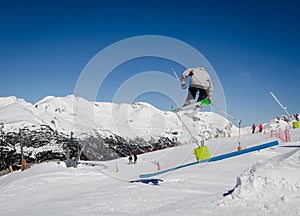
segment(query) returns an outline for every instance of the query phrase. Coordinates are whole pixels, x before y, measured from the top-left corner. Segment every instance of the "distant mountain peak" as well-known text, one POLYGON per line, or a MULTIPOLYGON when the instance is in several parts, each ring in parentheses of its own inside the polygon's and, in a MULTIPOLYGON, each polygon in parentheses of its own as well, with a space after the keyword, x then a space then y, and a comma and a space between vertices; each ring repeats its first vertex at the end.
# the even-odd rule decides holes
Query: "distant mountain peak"
MULTIPOLYGON (((162 137, 175 138, 187 142, 195 138, 199 139, 206 139, 219 136, 232 136, 237 135, 238 130, 236 126, 222 116, 211 112, 199 112, 193 117, 188 116, 191 111, 180 112, 180 120, 173 112, 160 110, 148 103, 144 102, 137 102, 130 104, 123 103, 119 104, 107 102, 101 102, 89 101, 83 98, 72 95, 68 95, 64 97, 47 96, 34 104, 27 103, 24 99, 19 99, 14 96, 0 98, 0 122, 5 123, 5 130, 17 130, 21 127, 30 126, 48 125, 59 132, 70 134, 72 131, 77 137, 94 136, 107 136, 115 134, 124 137, 130 138, 141 137, 147 140, 153 137, 162 137), (186 130, 185 126, 189 127, 189 131, 186 130), (194 137, 191 136, 191 132, 194 137)), ((265 128, 275 127, 276 119, 265 128)))

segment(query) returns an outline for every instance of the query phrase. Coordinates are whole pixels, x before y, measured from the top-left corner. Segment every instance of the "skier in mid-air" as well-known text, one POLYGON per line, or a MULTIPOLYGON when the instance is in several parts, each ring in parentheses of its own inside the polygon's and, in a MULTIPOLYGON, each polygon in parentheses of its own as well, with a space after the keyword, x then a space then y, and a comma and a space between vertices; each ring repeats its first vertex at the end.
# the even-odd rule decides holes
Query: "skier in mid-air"
MULTIPOLYGON (((189 68, 184 71, 181 77, 181 86, 182 90, 187 88, 185 84, 186 78, 189 76, 191 76, 190 82, 188 90, 188 94, 185 102, 183 106, 186 106, 195 103, 196 96, 197 92, 199 92, 199 96, 198 97, 197 102, 199 102, 204 99, 208 99, 211 103, 211 99, 213 90, 213 85, 210 76, 203 67, 199 67, 195 68, 189 68)), ((201 104, 200 104, 195 107, 200 107, 201 109, 201 104)))

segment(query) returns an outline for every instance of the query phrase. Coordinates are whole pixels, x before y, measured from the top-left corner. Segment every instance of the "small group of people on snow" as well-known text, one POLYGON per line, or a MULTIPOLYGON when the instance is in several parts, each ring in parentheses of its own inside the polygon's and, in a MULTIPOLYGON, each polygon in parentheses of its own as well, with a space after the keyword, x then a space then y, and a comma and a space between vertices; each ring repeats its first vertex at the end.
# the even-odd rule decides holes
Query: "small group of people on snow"
POLYGON ((132 154, 130 152, 129 159, 129 164, 133 164, 132 163, 136 164, 137 162, 137 154, 134 153, 132 158, 132 154), (132 162, 132 160, 133 160, 133 161, 132 162))
MULTIPOLYGON (((252 134, 254 134, 256 129, 256 125, 254 123, 252 126, 252 134)), ((261 133, 263 129, 263 127, 261 123, 259 126, 259 133, 261 133)))

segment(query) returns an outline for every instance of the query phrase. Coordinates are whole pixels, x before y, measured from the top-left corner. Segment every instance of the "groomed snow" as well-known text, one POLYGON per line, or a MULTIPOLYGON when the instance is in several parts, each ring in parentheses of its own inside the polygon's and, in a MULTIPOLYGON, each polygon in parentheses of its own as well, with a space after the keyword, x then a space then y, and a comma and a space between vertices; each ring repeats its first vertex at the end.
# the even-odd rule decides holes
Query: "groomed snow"
MULTIPOLYGON (((300 215, 300 152, 299 129, 291 130, 291 143, 282 143, 278 146, 220 161, 196 165, 158 176, 158 185, 154 185, 150 182, 147 184, 139 182, 138 176, 143 173, 156 172, 158 162, 162 170, 186 163, 194 161, 193 149, 196 145, 190 144, 145 154, 138 156, 138 163, 129 165, 126 158, 104 162, 89 162, 90 166, 81 163, 77 168, 66 168, 63 162, 59 164, 54 162, 39 164, 23 172, 19 171, 0 177, 0 215, 29 215, 33 216, 38 215, 48 216, 57 215, 150 215, 218 215, 222 216, 233 215, 300 215), (233 192, 225 197, 223 195, 234 188, 233 192), (133 183, 129 181, 138 181, 133 183)), ((206 142, 212 154, 217 155, 236 150, 238 141, 237 137, 212 139, 206 142)), ((244 148, 272 141, 269 137, 263 134, 242 135, 241 143, 244 148)))

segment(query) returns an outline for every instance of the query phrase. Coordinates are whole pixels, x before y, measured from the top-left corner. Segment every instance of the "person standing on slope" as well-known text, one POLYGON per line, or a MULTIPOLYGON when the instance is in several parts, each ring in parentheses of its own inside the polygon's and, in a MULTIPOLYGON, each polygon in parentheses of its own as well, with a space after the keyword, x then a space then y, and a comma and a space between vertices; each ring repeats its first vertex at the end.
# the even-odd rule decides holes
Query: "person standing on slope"
POLYGON ((129 164, 132 164, 132 155, 130 153, 129 158, 129 164))
POLYGON ((137 162, 137 155, 138 154, 134 153, 134 164, 138 163, 137 162))
POLYGON ((252 126, 252 134, 256 133, 255 132, 256 126, 254 123, 252 126))
POLYGON ((181 86, 182 90, 187 88, 185 84, 186 78, 189 76, 191 76, 190 82, 188 90, 188 94, 185 102, 183 106, 186 106, 195 102, 197 92, 199 92, 199 96, 197 100, 197 102, 198 102, 204 99, 208 99, 211 103, 211 99, 213 90, 213 85, 211 79, 209 75, 203 67, 199 67, 195 68, 189 68, 184 71, 181 77, 181 86))

